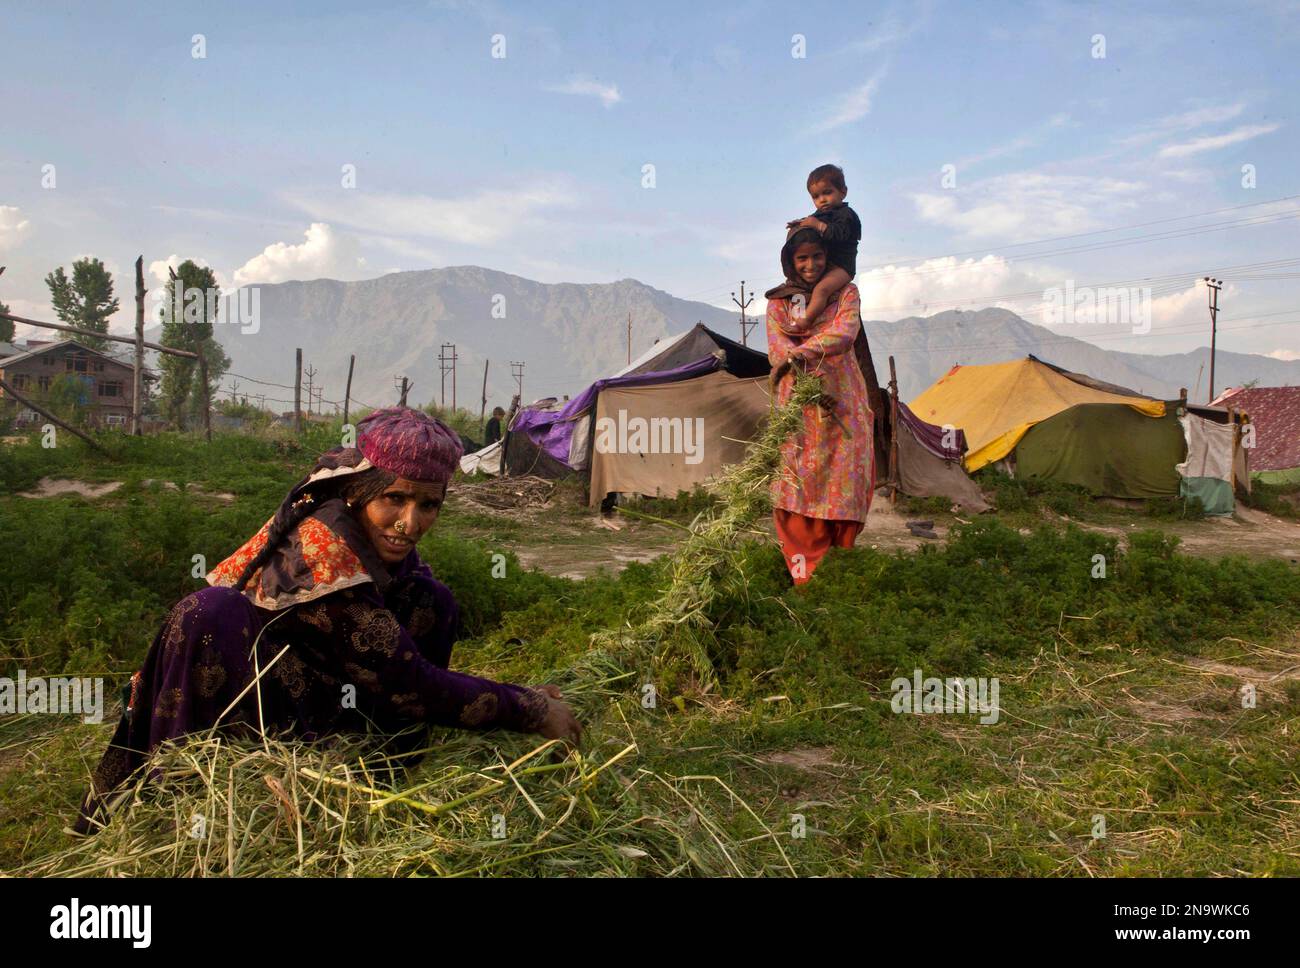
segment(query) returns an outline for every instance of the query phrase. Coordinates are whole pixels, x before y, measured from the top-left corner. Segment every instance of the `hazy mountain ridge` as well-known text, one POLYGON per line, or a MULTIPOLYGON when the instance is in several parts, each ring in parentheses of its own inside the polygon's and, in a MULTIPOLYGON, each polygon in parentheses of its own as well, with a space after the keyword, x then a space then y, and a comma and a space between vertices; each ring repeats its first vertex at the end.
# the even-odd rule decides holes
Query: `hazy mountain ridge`
MULTIPOLYGON (((352 395, 367 404, 389 405, 396 401, 394 377, 406 374, 414 382, 409 402, 420 404, 442 397, 438 352, 445 341, 457 345, 457 402, 476 410, 480 404, 484 359, 490 359, 487 406, 506 405, 515 390, 510 361, 524 361, 524 399, 577 394, 594 380, 619 370, 627 361, 627 317, 633 320, 632 356, 639 355, 659 340, 702 322, 732 339, 740 337, 737 313, 681 298, 631 279, 605 284, 546 284, 472 265, 396 273, 355 283, 321 279, 260 286, 260 331, 242 334, 237 326, 217 326, 217 336, 232 359, 232 374, 292 385, 295 347, 301 347, 327 400, 342 400, 349 354, 357 355, 352 395)), ((1181 385, 1193 392, 1201 362, 1208 362, 1208 351, 1156 356, 1112 351, 1027 322, 1006 309, 991 308, 865 323, 881 383, 888 381, 888 356, 895 355, 902 398, 909 401, 955 364, 993 363, 1032 354, 1052 363, 1157 396, 1176 397, 1181 385)), ((1300 384, 1300 362, 1219 351, 1216 372, 1216 389, 1257 379, 1264 385, 1300 384)), ((292 398, 292 391, 241 382, 240 393, 265 393, 268 398, 292 398)), ((750 335, 761 350, 766 340, 760 323, 750 335)), ((1208 364, 1201 385, 1201 400, 1208 388, 1208 364)), ((446 397, 451 401, 451 379, 448 375, 446 397)))

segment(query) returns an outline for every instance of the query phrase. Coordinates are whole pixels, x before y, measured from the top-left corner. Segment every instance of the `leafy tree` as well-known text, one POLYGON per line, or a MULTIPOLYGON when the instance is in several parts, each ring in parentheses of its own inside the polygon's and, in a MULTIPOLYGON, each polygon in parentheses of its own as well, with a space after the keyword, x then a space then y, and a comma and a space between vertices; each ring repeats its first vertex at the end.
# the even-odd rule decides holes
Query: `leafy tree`
MULTIPOLYGON (((15 331, 15 325, 12 321, 4 319, 0 319, 0 342, 12 342, 15 331)), ((0 314, 9 313, 9 307, 2 302, 0 302, 0 314)))
POLYGON ((89 380, 76 374, 64 373, 55 377, 45 399, 47 407, 56 415, 76 426, 82 426, 86 424, 91 401, 89 380))
MULTIPOLYGON (((163 331, 160 343, 170 348, 203 353, 208 365, 209 400, 214 397, 222 377, 229 367, 231 361, 213 335, 216 306, 220 293, 213 270, 186 259, 175 271, 174 277, 165 285, 165 297, 160 314, 163 331)), ((161 353, 158 366, 162 374, 160 401, 163 413, 179 430, 202 422, 203 397, 197 361, 161 353)))
MULTIPOLYGON (((119 310, 119 301, 113 294, 112 276, 99 259, 86 257, 73 263, 72 278, 68 278, 61 265, 48 274, 45 281, 50 290, 56 315, 66 324, 100 333, 108 333, 108 319, 119 310)), ((76 336, 77 340, 90 348, 104 352, 109 342, 96 337, 76 336)))

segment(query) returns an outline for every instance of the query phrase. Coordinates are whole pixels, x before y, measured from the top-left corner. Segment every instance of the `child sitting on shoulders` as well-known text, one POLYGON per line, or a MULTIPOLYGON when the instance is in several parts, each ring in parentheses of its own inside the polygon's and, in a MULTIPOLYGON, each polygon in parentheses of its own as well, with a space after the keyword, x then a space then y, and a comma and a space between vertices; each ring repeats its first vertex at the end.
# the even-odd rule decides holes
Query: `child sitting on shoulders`
POLYGON ((827 164, 816 168, 808 175, 807 188, 817 211, 812 215, 787 223, 787 228, 811 228, 820 232, 827 245, 828 270, 812 291, 803 315, 811 322, 819 316, 833 297, 856 276, 856 256, 861 234, 861 223, 855 212, 843 202, 848 193, 843 170, 835 165, 827 164))

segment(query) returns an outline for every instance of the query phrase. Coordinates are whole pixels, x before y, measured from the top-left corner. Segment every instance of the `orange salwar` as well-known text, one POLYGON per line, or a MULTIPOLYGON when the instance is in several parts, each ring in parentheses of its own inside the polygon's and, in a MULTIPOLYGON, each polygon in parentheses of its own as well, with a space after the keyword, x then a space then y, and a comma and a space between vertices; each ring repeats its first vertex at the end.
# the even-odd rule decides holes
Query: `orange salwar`
POLYGON ((815 518, 776 507, 773 512, 775 526, 785 560, 795 585, 806 584, 822 558, 831 547, 852 547, 864 526, 863 522, 846 520, 831 520, 815 518))

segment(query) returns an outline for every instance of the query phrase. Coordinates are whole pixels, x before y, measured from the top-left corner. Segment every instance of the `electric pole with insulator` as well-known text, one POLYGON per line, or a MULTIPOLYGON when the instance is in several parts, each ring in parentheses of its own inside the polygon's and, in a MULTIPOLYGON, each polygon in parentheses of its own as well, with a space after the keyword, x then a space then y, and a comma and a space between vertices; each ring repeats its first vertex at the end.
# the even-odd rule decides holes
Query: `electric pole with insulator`
POLYGON ((1222 280, 1205 277, 1204 280, 1207 286, 1207 291, 1212 330, 1209 381, 1209 394, 1207 402, 1212 402, 1215 395, 1215 369, 1217 342, 1217 299, 1219 291, 1222 287, 1222 280))
POLYGON ((731 293, 732 299, 740 309, 740 321, 742 333, 742 345, 747 346, 747 337, 751 328, 756 324, 756 320, 752 321, 747 318, 746 310, 753 300, 753 293, 746 297, 744 280, 742 280, 740 288, 740 297, 737 298, 735 292, 731 293))

